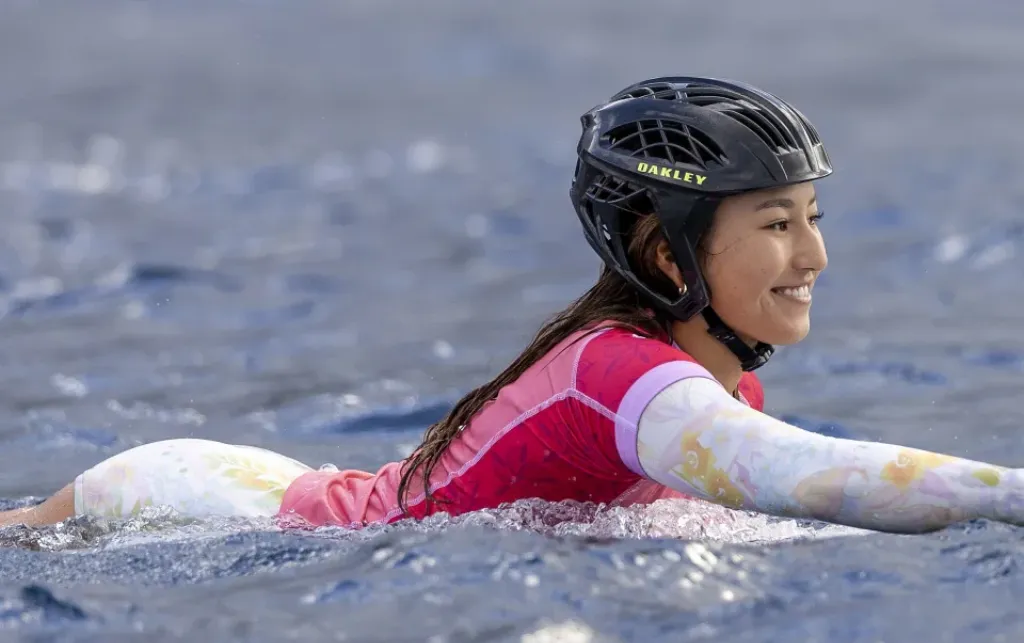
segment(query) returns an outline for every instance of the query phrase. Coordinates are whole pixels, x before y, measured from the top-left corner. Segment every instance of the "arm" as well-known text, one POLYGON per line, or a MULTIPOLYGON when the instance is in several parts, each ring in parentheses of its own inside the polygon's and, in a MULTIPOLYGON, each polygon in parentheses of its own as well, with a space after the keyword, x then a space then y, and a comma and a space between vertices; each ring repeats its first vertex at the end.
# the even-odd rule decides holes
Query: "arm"
POLYGON ((677 491, 728 506, 795 518, 810 518, 862 528, 896 532, 924 532, 972 518, 984 518, 1024 525, 1024 483, 1020 471, 894 445, 832 438, 805 431, 749 408, 728 395, 717 382, 695 376, 675 383, 658 393, 641 414, 637 436, 638 459, 647 476, 677 491))

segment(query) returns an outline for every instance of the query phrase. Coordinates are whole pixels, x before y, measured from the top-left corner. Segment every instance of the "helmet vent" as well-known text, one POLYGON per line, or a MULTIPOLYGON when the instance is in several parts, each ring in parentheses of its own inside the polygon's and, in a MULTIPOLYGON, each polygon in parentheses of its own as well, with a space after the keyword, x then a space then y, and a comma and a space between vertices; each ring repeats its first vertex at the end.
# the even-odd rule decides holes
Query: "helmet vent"
POLYGON ((815 128, 802 113, 797 112, 799 119, 804 126, 813 145, 819 145, 821 142, 819 135, 815 128))
POLYGON ((656 120, 644 120, 620 125, 609 132, 604 139, 611 150, 634 157, 654 159, 672 164, 695 166, 706 171, 709 167, 724 165, 726 161, 724 151, 708 136, 696 129, 676 121, 656 120))
POLYGON ((628 182, 607 174, 601 174, 591 185, 587 190, 586 194, 592 201, 607 204, 635 214, 644 214, 649 212, 651 207, 647 191, 641 186, 628 182))
MULTIPOLYGON (((756 135, 773 150, 787 152, 799 149, 800 145, 792 136, 791 130, 778 115, 770 112, 750 102, 748 98, 736 91, 715 85, 696 83, 687 84, 671 83, 654 83, 632 89, 616 98, 637 98, 648 97, 685 103, 714 110, 732 119, 745 127, 756 135)), ((813 139, 817 139, 817 134, 802 115, 796 114, 811 134, 813 139)))
POLYGON ((770 118, 766 118, 762 110, 749 108, 744 106, 723 105, 721 109, 716 110, 738 122, 754 133, 773 150, 780 151, 787 151, 797 149, 796 141, 792 141, 784 134, 786 128, 776 125, 770 118))

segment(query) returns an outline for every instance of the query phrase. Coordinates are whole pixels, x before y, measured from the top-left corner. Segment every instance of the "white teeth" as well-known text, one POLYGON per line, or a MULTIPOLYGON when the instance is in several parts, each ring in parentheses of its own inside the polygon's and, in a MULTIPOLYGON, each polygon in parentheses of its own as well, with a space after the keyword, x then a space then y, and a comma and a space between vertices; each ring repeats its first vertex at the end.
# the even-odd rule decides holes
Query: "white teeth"
POLYGON ((804 285, 796 288, 783 288, 773 289, 779 294, 794 299, 801 302, 811 302, 811 289, 809 285, 804 285))

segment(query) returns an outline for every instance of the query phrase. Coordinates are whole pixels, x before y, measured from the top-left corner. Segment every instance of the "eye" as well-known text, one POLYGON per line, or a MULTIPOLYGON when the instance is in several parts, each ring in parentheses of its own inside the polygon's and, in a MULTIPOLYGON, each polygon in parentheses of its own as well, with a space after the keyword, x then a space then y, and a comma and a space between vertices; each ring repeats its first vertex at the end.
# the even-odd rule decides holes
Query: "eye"
MULTIPOLYGON (((784 219, 772 223, 766 226, 766 229, 782 232, 788 231, 789 221, 784 219)), ((816 226, 819 220, 824 217, 824 212, 819 211, 809 217, 809 222, 812 226, 816 226)))

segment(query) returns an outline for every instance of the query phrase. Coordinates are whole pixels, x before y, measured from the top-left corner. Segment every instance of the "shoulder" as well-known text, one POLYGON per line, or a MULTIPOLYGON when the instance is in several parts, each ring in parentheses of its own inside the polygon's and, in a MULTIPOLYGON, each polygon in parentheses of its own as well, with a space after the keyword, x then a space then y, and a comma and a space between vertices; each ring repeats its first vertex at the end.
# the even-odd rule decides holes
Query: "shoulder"
POLYGON ((620 327, 610 327, 598 330, 589 336, 582 338, 574 374, 574 387, 581 393, 610 409, 616 409, 629 391, 639 384, 642 388, 655 387, 660 388, 669 382, 696 376, 710 377, 706 370, 687 354, 671 344, 665 336, 650 336, 638 331, 620 327))
POLYGON ((696 362, 691 357, 673 345, 664 336, 650 336, 641 331, 620 327, 608 327, 593 331, 588 335, 581 337, 578 357, 579 371, 597 369, 604 371, 629 372, 646 370, 653 366, 670 361, 696 362))

